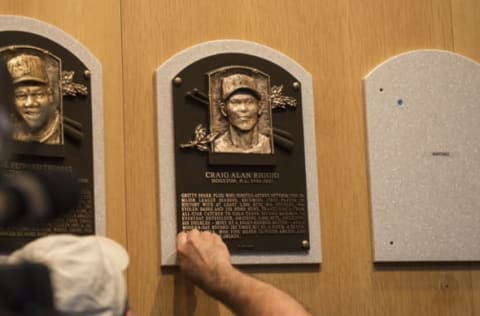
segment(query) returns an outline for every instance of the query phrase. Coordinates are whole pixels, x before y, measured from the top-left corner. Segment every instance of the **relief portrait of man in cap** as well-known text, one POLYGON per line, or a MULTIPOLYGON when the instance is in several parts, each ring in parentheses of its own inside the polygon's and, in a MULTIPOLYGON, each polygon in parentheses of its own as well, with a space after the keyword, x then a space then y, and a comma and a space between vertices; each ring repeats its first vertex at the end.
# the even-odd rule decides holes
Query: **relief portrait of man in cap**
POLYGON ((261 133, 259 127, 259 120, 264 110, 261 94, 257 88, 255 79, 248 75, 239 73, 230 75, 221 79, 221 97, 220 110, 221 114, 228 123, 226 131, 214 140, 213 145, 213 152, 228 153, 243 153, 272 154, 272 149, 271 140, 269 136, 261 133))
POLYGON ((13 139, 18 141, 29 142, 36 142, 48 144, 63 144, 63 135, 61 127, 61 116, 58 102, 55 101, 54 93, 52 89, 52 85, 48 75, 45 61, 38 56, 26 53, 22 53, 13 57, 7 61, 7 68, 12 80, 13 88, 13 100, 14 110, 12 115, 13 121, 13 139))

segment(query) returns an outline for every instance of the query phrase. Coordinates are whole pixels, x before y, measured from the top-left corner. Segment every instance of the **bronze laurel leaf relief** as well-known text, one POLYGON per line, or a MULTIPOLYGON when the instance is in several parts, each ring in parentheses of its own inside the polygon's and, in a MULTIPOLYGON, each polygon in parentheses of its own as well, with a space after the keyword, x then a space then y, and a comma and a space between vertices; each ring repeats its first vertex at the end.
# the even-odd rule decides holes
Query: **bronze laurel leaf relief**
POLYGON ((202 124, 200 124, 196 126, 194 133, 194 139, 185 144, 181 144, 180 147, 183 148, 189 148, 194 147, 200 151, 209 151, 209 146, 214 139, 218 136, 218 133, 214 133, 212 134, 208 133, 208 129, 207 128, 202 126, 202 124))

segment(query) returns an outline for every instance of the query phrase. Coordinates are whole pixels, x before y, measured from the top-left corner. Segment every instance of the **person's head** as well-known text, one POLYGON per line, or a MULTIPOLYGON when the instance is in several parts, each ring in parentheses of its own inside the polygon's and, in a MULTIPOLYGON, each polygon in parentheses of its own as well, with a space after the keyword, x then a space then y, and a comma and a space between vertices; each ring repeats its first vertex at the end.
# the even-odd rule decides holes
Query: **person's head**
POLYGON ((33 131, 37 131, 45 127, 56 111, 56 107, 44 63, 39 56, 23 54, 10 59, 7 63, 7 67, 11 75, 14 88, 14 103, 16 111, 19 116, 25 123, 28 128, 33 131))
POLYGON ((43 264, 49 267, 56 309, 60 315, 119 316, 123 316, 126 311, 127 290, 123 274, 128 265, 128 255, 122 246, 110 239, 99 236, 50 235, 31 242, 8 257, 8 263, 30 262, 43 264))
POLYGON ((242 74, 236 74, 223 78, 222 86, 222 102, 220 108, 222 115, 226 117, 230 125, 241 131, 250 131, 255 127, 262 112, 261 100, 261 96, 256 87, 255 81, 252 77, 242 74))

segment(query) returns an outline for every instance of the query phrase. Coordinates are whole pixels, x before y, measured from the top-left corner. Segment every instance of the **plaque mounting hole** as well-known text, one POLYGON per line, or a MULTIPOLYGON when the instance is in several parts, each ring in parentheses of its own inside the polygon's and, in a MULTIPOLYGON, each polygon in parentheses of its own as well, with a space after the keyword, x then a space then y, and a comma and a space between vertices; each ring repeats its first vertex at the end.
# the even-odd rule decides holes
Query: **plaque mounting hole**
POLYGON ((397 105, 398 107, 402 107, 404 104, 404 103, 403 99, 398 99, 397 101, 397 105))
POLYGON ((382 92, 385 90, 383 88, 379 88, 379 91, 382 92))
POLYGON ((389 243, 390 245, 394 245, 394 241, 390 241, 389 243))

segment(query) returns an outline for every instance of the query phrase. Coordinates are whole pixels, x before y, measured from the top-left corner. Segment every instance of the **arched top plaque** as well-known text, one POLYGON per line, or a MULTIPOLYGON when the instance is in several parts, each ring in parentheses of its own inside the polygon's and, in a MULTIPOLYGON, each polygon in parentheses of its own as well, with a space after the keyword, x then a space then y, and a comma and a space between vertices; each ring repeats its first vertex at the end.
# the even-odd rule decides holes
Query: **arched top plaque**
MULTIPOLYGON (((0 238, 5 241, 1 245, 7 245, 2 251, 11 251, 32 239, 46 234, 67 233, 83 235, 92 234, 105 235, 104 159, 103 146, 102 70, 100 63, 91 52, 75 39, 60 29, 35 19, 17 16, 0 15, 0 103, 3 115, 12 127, 12 142, 9 147, 10 155, 3 157, 1 174, 36 172, 48 173, 52 171, 62 171, 79 178, 81 190, 79 202, 72 211, 34 227, 22 223, 2 228, 0 238)), ((65 210, 53 210, 60 213, 65 210)))
POLYGON ((399 261, 480 261, 480 194, 480 158, 480 64, 455 53, 438 50, 419 50, 402 54, 390 59, 378 66, 364 78, 366 102, 371 198, 374 244, 374 262, 399 261))
POLYGON ((220 234, 232 253, 232 261, 237 264, 286 263, 320 263, 321 257, 313 104, 311 76, 303 67, 281 53, 260 44, 236 40, 219 40, 196 45, 175 55, 156 70, 160 199, 161 251, 161 265, 175 265, 175 238, 178 231, 192 229, 211 230, 220 234))

